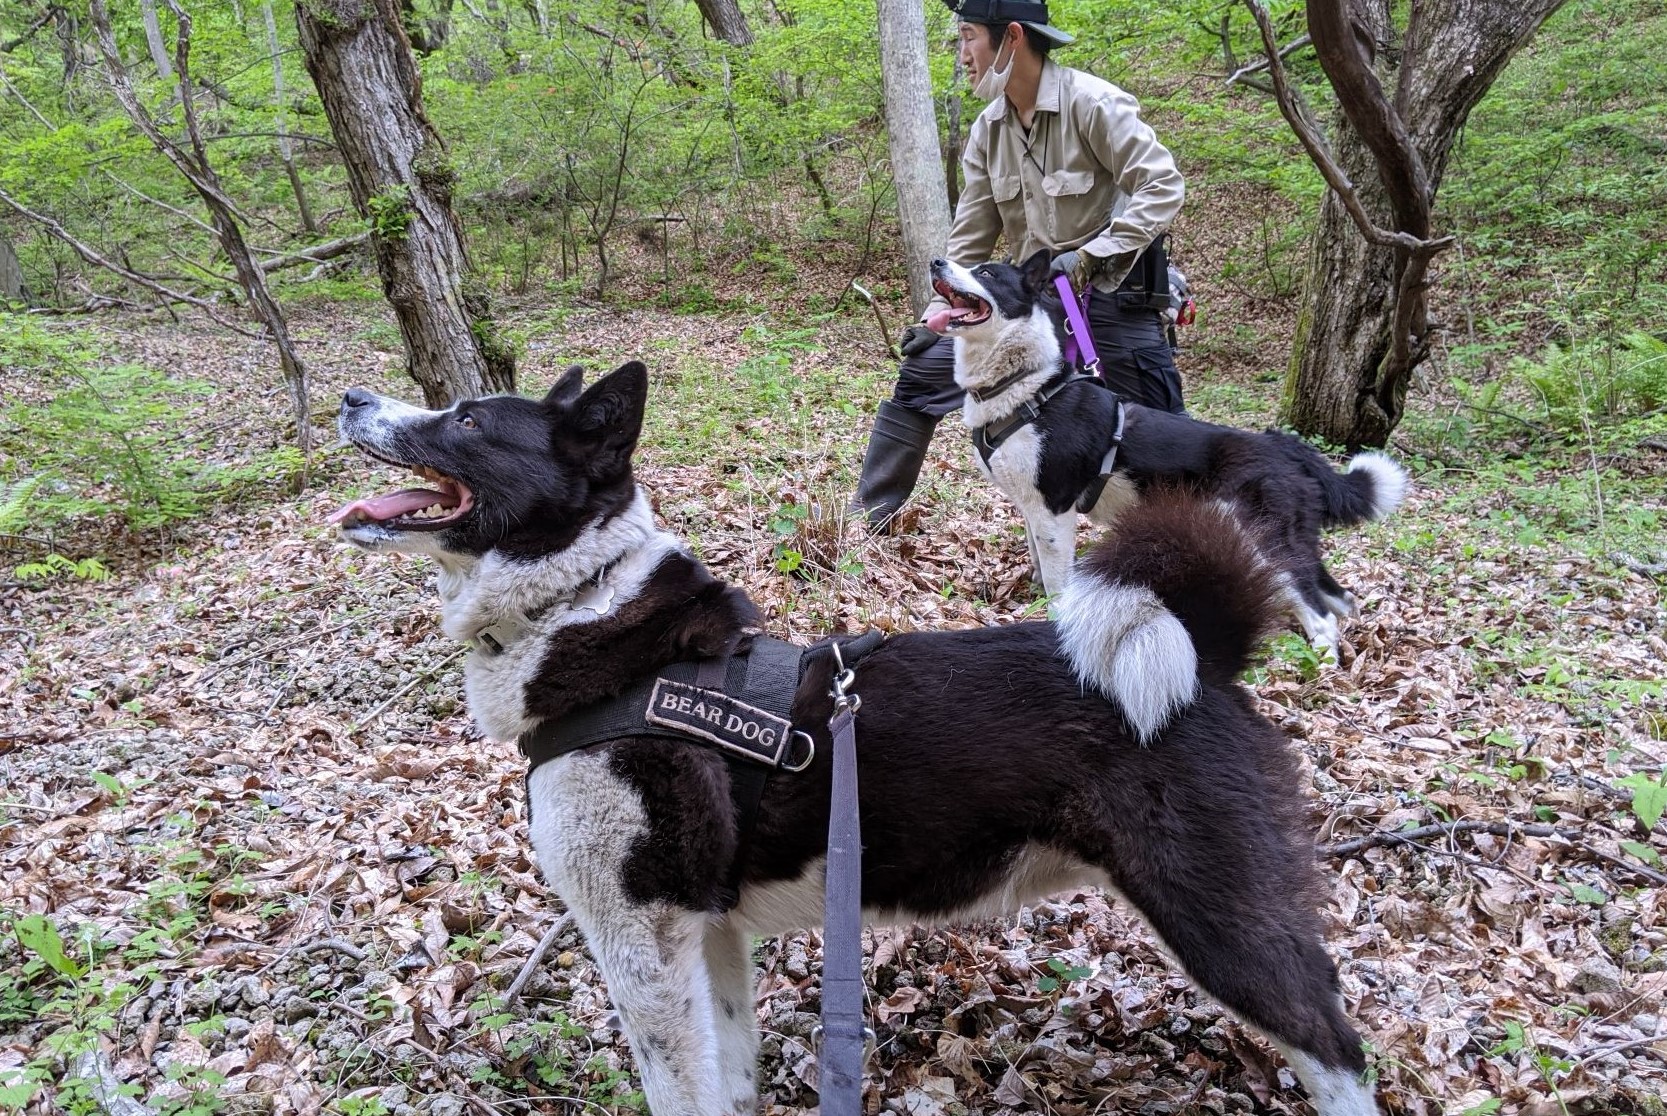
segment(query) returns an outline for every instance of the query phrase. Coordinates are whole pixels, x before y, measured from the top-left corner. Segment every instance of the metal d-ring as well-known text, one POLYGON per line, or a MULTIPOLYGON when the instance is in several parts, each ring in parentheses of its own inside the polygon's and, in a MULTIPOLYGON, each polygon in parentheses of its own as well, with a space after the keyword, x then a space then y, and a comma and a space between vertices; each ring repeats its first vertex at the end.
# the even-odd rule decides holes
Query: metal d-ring
POLYGON ((802 738, 805 744, 805 754, 803 760, 796 764, 784 763, 780 764, 780 769, 792 773, 801 772, 808 768, 815 758, 816 751, 813 737, 808 733, 802 730, 793 730, 789 739, 802 738))

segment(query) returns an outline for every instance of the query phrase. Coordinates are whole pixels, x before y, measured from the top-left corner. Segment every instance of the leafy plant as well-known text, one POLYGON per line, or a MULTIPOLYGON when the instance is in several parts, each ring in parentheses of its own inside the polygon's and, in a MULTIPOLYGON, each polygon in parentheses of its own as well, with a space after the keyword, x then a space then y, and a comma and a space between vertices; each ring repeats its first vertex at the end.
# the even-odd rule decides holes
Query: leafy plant
POLYGON ((385 239, 400 239, 406 235, 413 217, 409 189, 404 185, 367 198, 368 225, 375 234, 385 239))
POLYGON ((1636 773, 1618 780, 1616 785, 1632 790, 1631 810, 1646 834, 1655 828, 1667 806, 1667 770, 1659 780, 1644 773, 1636 773))

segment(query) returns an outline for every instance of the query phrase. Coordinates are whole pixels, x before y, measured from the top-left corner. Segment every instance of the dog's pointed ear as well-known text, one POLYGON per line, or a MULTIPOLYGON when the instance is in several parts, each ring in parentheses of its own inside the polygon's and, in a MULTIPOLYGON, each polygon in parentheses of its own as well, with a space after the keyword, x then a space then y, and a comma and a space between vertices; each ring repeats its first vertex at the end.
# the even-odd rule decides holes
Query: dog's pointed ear
POLYGON ((583 385, 583 365, 575 364, 570 366, 558 379, 546 395, 544 403, 547 407, 566 409, 578 398, 583 385))
POLYGON ((1034 290, 1039 291, 1046 289, 1051 269, 1052 253, 1047 249, 1040 249, 1024 261, 1021 267, 1022 277, 1027 286, 1034 290))
POLYGON ((573 406, 573 431, 584 440, 587 473, 600 480, 627 468, 639 436, 647 399, 648 377, 646 366, 641 361, 630 361, 600 379, 582 394, 573 406))

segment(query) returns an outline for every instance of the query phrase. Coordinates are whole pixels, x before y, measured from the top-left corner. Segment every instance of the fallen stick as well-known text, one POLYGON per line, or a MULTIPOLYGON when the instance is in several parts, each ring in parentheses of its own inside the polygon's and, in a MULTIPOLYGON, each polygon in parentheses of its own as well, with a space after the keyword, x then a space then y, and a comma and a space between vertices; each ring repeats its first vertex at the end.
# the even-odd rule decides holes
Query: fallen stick
POLYGON ((427 670, 419 674, 352 725, 349 730, 349 734, 358 732, 411 690, 420 684, 431 679, 443 669, 467 651, 468 647, 456 649, 451 655, 427 670))
POLYGON ((573 915, 569 912, 562 915, 546 932, 535 947, 505 993, 504 1002, 506 1006, 513 1003, 519 995, 522 989, 542 962, 545 954, 560 935, 572 925, 573 915))
POLYGON ((1379 830, 1364 836, 1317 847, 1318 854, 1328 857, 1346 857, 1370 848, 1396 844, 1411 844, 1430 837, 1480 832, 1503 837, 1530 836, 1538 837, 1557 836, 1572 840, 1579 836, 1579 831, 1559 828, 1552 825, 1469 819, 1448 823, 1438 823, 1407 830, 1379 830))
POLYGON ((853 279, 850 284, 851 288, 868 303, 874 314, 888 352, 893 360, 901 360, 901 353, 892 337, 889 326, 878 303, 869 291, 853 279))

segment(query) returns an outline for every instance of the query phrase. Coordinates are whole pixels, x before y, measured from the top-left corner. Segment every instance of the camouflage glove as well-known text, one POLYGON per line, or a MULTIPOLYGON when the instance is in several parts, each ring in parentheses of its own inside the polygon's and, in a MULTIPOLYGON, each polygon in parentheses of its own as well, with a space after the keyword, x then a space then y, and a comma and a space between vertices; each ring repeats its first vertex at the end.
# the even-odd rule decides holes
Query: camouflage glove
POLYGON ((906 357, 916 356, 930 348, 939 340, 940 335, 922 324, 915 324, 904 328, 899 345, 900 352, 906 357))
POLYGON ((1079 292, 1085 291, 1104 261, 1100 257, 1094 256, 1080 250, 1069 250, 1054 256, 1051 262, 1051 273, 1056 274, 1064 274, 1069 278, 1074 289, 1079 292))

